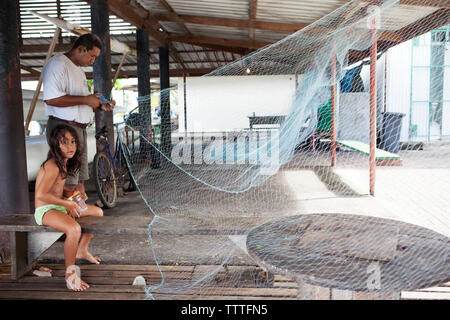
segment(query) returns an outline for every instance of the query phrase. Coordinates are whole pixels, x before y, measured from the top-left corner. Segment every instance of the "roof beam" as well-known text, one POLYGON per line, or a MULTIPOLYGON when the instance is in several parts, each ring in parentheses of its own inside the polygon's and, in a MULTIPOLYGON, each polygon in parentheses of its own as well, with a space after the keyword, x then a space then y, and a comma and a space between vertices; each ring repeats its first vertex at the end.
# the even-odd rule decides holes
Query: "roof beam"
POLYGON ((168 15, 175 21, 176 21, 188 36, 192 36, 192 34, 188 28, 186 26, 183 20, 179 18, 179 17, 173 9, 167 2, 166 0, 159 0, 160 3, 165 7, 168 12, 168 15))
MULTIPOLYGON (((243 28, 250 28, 250 21, 248 20, 225 18, 203 16, 189 15, 178 15, 179 19, 181 19, 184 23, 188 23, 204 25, 209 25, 230 27, 243 28)), ((297 31, 309 25, 307 24, 300 24, 277 22, 272 22, 258 21, 254 20, 252 23, 253 28, 256 29, 285 32, 288 33, 292 33, 297 31)), ((153 16, 156 19, 160 21, 167 21, 176 22, 170 15, 166 14, 155 13, 153 16)))
POLYGON ((249 39, 252 41, 254 41, 255 37, 255 29, 253 25, 255 20, 256 20, 257 2, 257 0, 250 0, 249 7, 249 39))
MULTIPOLYGON (((189 73, 190 76, 202 76, 211 72, 217 68, 199 68, 197 69, 186 69, 188 70, 180 69, 170 69, 170 77, 182 77, 184 73, 189 73)), ((121 78, 133 78, 137 77, 137 70, 121 70, 121 78)), ((21 77, 22 81, 31 81, 38 80, 40 76, 34 76, 30 74, 22 74, 21 77)), ((159 77, 159 70, 150 70, 150 77, 153 78, 159 77)), ((87 79, 93 79, 93 72, 86 72, 87 79)))
POLYGON ((40 74, 40 72, 34 69, 32 68, 34 67, 26 66, 21 64, 20 67, 22 69, 26 71, 30 74, 39 78, 40 74))
POLYGON ((430 7, 443 8, 450 9, 450 2, 448 1, 436 0, 432 1, 428 0, 427 1, 421 0, 400 0, 399 3, 401 5, 408 5, 422 7, 430 7))
POLYGON ((207 44, 208 45, 216 45, 228 47, 246 48, 253 49, 258 49, 263 47, 272 43, 258 41, 238 40, 224 39, 220 38, 204 37, 189 37, 177 35, 169 35, 168 38, 173 41, 192 44, 197 45, 207 44))
MULTIPOLYGON (((61 29, 63 29, 79 36, 83 34, 89 33, 92 31, 75 24, 73 24, 62 19, 51 17, 47 15, 28 10, 27 12, 36 16, 52 24, 61 29)), ((125 44, 121 42, 111 38, 110 43, 111 50, 117 52, 124 54, 124 53, 128 53, 133 55, 137 55, 136 54, 135 50, 131 49, 125 44)))
MULTIPOLYGON (((445 8, 441 8, 432 13, 425 17, 399 30, 395 33, 401 37, 401 42, 406 41, 426 33, 430 31, 441 27, 449 23, 448 17, 450 13, 450 9, 445 8)), ((349 64, 357 62, 369 56, 369 50, 359 51, 354 50, 350 50, 349 55, 349 64)), ((384 41, 379 38, 378 47, 380 51, 389 49, 397 44, 397 41, 384 41)))
POLYGON ((164 31, 159 31, 164 29, 162 27, 155 19, 152 19, 151 13, 134 0, 110 0, 108 3, 112 12, 123 19, 131 23, 140 29, 146 28, 150 36, 158 42, 159 46, 167 46, 173 59, 179 63, 182 69, 186 69, 181 56, 177 52, 176 48, 171 44, 167 37, 169 35, 164 31))

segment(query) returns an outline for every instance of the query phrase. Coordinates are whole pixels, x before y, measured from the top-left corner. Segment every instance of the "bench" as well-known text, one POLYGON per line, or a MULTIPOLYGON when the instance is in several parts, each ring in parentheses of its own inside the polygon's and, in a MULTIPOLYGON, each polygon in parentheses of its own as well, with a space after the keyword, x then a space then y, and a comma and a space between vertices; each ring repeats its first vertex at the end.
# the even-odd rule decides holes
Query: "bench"
MULTIPOLYGON (((0 231, 10 232, 11 265, 11 278, 15 280, 20 278, 34 267, 39 259, 63 234, 63 233, 47 226, 40 226, 36 224, 33 214, 10 214, 8 215, 0 216, 0 231)), ((131 235, 148 234, 148 225, 151 221, 151 217, 133 216, 104 216, 100 217, 88 216, 77 219, 84 233, 103 234, 116 234, 131 235)))
MULTIPOLYGON (((376 148, 375 154, 376 158, 376 166, 401 166, 402 162, 401 157, 396 154, 391 153, 381 149, 376 148)), ((366 155, 370 155, 370 147, 368 144, 355 140, 336 140, 337 144, 341 145, 350 149, 357 151, 366 155)))
MULTIPOLYGON (((11 265, 11 278, 15 280, 20 278, 29 271, 33 269, 42 255, 64 234, 48 226, 40 226, 36 224, 33 214, 10 214, 8 215, 0 216, 0 231, 10 232, 11 265)), ((77 221, 80 225, 83 233, 101 234, 108 235, 148 235, 149 231, 149 225, 153 218, 149 216, 133 216, 125 215, 123 216, 103 216, 101 217, 89 216, 78 218, 77 221)), ((228 236, 245 235, 247 231, 247 227, 240 228, 235 225, 222 224, 218 225, 210 225, 206 224, 188 227, 189 223, 183 223, 181 219, 176 219, 184 229, 174 228, 169 224, 165 225, 159 224, 156 228, 152 229, 152 236, 165 235, 177 236, 182 235, 221 235, 228 236)), ((244 226, 249 225, 249 223, 261 223, 265 218, 244 217, 234 222, 244 226)))
MULTIPOLYGON (((285 116, 258 116, 252 115, 254 116, 248 116, 249 120, 249 127, 251 131, 255 125, 262 125, 266 124, 273 125, 281 125, 285 119, 287 117, 285 116)), ((262 129, 273 129, 269 127, 270 128, 259 128, 262 129)))

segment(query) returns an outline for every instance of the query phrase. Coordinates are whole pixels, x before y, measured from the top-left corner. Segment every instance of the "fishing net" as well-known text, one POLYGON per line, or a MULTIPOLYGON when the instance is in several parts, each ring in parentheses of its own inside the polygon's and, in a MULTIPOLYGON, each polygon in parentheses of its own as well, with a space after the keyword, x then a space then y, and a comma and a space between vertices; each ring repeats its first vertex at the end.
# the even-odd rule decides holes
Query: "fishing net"
POLYGON ((450 144, 446 140, 450 135, 449 9, 447 1, 386 1, 352 1, 298 32, 199 78, 180 79, 179 85, 148 96, 138 97, 138 107, 127 117, 121 137, 132 176, 152 219, 148 227, 149 246, 141 249, 151 251, 160 274, 160 278, 147 280, 146 293, 152 299, 235 297, 257 295, 264 289, 272 288, 270 298, 311 298, 302 289, 306 285, 349 291, 387 293, 430 287, 449 280, 450 170, 450 144), (156 99, 159 109, 152 111, 152 102, 156 99), (174 111, 178 113, 178 124, 172 120, 174 111), (132 131, 136 140, 125 139, 132 131))

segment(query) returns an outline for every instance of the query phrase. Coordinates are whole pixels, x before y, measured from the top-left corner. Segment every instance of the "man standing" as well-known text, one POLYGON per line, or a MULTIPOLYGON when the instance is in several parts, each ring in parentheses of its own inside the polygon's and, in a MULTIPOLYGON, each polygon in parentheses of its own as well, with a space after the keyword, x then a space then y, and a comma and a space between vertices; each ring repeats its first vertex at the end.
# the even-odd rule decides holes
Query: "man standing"
POLYGON ((47 114, 49 117, 47 124, 46 134, 48 139, 53 128, 59 124, 64 124, 72 126, 76 131, 83 149, 82 161, 82 165, 77 176, 68 176, 66 182, 64 189, 64 196, 70 196, 75 190, 79 190, 86 201, 87 197, 84 186, 84 181, 89 179, 87 148, 87 138, 86 127, 91 122, 93 113, 99 110, 111 111, 115 104, 113 99, 110 105, 100 102, 98 94, 90 94, 88 89, 86 76, 82 68, 91 65, 100 54, 102 48, 102 44, 100 38, 93 34, 84 34, 77 39, 71 49, 67 52, 63 54, 57 54, 50 58, 44 67, 43 72, 43 95, 47 114))

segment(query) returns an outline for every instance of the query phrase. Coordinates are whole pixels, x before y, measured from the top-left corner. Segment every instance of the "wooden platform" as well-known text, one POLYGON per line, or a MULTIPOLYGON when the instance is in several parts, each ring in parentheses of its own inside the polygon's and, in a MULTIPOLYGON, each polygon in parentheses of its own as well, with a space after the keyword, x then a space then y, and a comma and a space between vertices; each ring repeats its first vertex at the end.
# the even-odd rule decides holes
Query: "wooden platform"
MULTIPOLYGON (((0 299, 59 300, 140 300, 148 298, 142 287, 132 285, 134 278, 139 275, 145 276, 148 285, 159 283, 161 278, 156 265, 80 265, 83 279, 90 284, 90 288, 84 292, 72 292, 66 288, 64 280, 64 265, 45 265, 53 270, 53 277, 38 277, 29 273, 17 281, 11 280, 10 273, 10 266, 6 264, 0 264, 0 299)), ((200 288, 189 288, 182 290, 161 289, 152 295, 158 300, 178 299, 191 300, 245 300, 250 299, 255 300, 274 299, 293 300, 297 299, 297 283, 292 279, 279 275, 275 275, 267 281, 257 281, 257 276, 261 274, 262 269, 252 266, 230 266, 226 268, 222 267, 213 280, 208 284, 200 288)), ((177 281, 181 284, 202 275, 218 266, 160 266, 168 282, 177 281)), ((412 292, 402 292, 401 299, 450 299, 450 283, 438 287, 412 292)))

